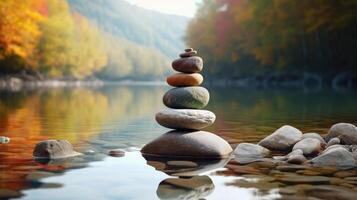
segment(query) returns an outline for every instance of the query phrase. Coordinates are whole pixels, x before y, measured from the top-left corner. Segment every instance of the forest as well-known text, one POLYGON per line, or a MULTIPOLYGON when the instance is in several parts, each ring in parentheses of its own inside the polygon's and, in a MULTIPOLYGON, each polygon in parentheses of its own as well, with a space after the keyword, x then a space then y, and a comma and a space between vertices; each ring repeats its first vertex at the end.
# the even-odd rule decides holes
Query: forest
MULTIPOLYGON (((18 0, 5 0, 0 2, 0 74, 3 75, 23 73, 51 79, 64 79, 69 80, 73 79, 96 78, 115 80, 126 78, 142 80, 155 80, 160 78, 169 72, 169 60, 168 56, 158 49, 152 46, 139 43, 120 36, 99 26, 96 22, 91 20, 76 9, 72 8, 69 2, 61 0, 30 0, 26 1, 18 0)), ((76 8, 80 8, 84 11, 91 8, 82 4, 77 2, 76 8)), ((97 2, 99 6, 100 1, 94 1, 91 3, 97 2)))
POLYGON ((206 73, 215 78, 220 77, 236 79, 244 77, 274 74, 298 74, 307 73, 314 74, 327 80, 332 80, 338 74, 356 75, 357 69, 356 49, 357 45, 357 0, 302 0, 298 1, 276 0, 204 0, 200 5, 195 17, 190 23, 187 29, 186 43, 198 49, 200 54, 205 60, 206 73))

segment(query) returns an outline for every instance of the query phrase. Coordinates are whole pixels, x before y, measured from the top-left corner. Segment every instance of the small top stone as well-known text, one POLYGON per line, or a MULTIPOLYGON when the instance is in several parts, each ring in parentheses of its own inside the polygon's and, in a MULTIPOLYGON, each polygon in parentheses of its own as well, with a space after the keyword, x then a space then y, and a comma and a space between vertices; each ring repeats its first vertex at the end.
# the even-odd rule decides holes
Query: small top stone
POLYGON ((193 50, 193 48, 187 48, 183 51, 188 52, 194 51, 193 50))

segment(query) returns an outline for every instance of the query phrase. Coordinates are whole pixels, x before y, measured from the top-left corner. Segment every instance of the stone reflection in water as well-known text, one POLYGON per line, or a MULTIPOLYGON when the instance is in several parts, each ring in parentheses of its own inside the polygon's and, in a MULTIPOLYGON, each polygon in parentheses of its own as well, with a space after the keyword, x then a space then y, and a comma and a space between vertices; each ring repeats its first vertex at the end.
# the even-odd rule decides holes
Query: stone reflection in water
POLYGON ((165 173, 171 176, 186 177, 190 177, 199 175, 216 169, 224 167, 229 160, 229 158, 224 159, 210 160, 198 160, 179 158, 162 157, 150 156, 144 155, 148 165, 152 166, 157 170, 165 173))
POLYGON ((214 185, 211 179, 207 176, 195 176, 188 178, 168 178, 162 181, 159 185, 156 193, 159 198, 163 200, 184 199, 202 199, 206 197, 212 193, 214 189, 214 185))
POLYGON ((214 191, 214 185, 211 179, 207 176, 203 176, 200 174, 206 173, 225 166, 229 160, 229 158, 224 159, 212 160, 200 160, 177 158, 148 156, 144 154, 144 158, 147 160, 147 164, 153 167, 157 170, 165 173, 171 176, 175 176, 175 178, 168 178, 162 181, 159 185, 157 191, 157 196, 161 199, 201 199, 206 197, 214 191))

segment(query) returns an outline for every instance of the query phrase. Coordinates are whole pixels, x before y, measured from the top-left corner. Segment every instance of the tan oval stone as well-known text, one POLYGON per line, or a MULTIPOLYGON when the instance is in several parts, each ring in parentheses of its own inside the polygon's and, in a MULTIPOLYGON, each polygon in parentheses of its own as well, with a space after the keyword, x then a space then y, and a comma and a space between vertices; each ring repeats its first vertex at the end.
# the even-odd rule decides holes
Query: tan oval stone
POLYGON ((172 86, 177 87, 192 86, 196 86, 200 85, 203 81, 203 77, 201 74, 197 73, 188 74, 182 73, 177 73, 167 77, 167 83, 172 86))

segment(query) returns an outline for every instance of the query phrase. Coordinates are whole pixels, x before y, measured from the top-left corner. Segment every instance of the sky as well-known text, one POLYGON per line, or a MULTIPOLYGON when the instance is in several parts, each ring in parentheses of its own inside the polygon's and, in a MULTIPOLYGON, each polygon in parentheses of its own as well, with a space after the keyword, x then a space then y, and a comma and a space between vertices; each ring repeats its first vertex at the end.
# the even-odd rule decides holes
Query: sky
POLYGON ((144 8, 161 12, 170 14, 181 15, 189 17, 193 17, 197 8, 196 4, 202 1, 200 0, 125 0, 133 4, 144 8))

